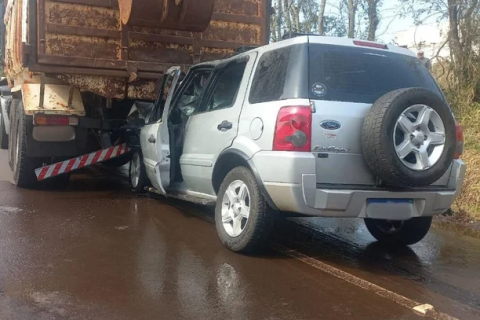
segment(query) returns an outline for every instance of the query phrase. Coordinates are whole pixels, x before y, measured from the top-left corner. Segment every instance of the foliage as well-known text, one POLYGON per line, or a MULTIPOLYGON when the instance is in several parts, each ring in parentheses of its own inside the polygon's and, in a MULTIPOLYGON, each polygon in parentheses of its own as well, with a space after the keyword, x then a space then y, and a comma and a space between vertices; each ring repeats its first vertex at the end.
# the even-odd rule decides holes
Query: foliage
POLYGON ((281 40, 282 36, 289 31, 305 33, 311 33, 339 37, 343 37, 347 36, 375 40, 376 30, 380 21, 380 15, 378 11, 381 4, 381 0, 275 0, 273 4, 274 12, 271 22, 271 40, 274 42, 281 40), (329 10, 325 10, 325 5, 329 6, 329 10))

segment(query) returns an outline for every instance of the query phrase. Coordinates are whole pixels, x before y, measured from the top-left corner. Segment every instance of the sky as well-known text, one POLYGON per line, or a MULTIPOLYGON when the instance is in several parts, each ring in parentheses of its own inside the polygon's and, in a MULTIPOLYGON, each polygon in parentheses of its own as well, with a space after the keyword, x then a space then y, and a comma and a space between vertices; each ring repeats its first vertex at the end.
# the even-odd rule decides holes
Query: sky
MULTIPOLYGON (((414 25, 414 21, 411 17, 401 18, 399 17, 399 13, 402 8, 402 3, 398 0, 383 0, 383 3, 380 9, 381 21, 377 33, 379 40, 386 43, 390 43, 394 38, 396 32, 406 30, 410 27, 414 25)), ((333 6, 339 1, 337 0, 327 0, 327 4, 326 15, 330 12, 335 13, 339 11, 333 6)), ((433 18, 425 22, 428 24, 436 22, 434 18, 433 18)))

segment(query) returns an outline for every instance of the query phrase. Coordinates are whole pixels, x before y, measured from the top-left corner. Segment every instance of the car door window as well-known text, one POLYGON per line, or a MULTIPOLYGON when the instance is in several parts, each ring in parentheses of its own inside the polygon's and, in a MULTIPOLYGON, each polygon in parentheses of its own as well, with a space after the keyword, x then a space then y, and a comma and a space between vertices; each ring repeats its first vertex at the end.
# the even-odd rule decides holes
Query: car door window
POLYGON ((176 106, 180 109, 181 112, 190 117, 197 109, 200 103, 200 99, 203 92, 210 76, 212 70, 199 70, 192 73, 191 77, 187 77, 186 82, 187 80, 186 86, 182 91, 181 95, 178 99, 176 106))
POLYGON ((175 71, 169 74, 167 73, 163 76, 159 94, 155 103, 151 115, 148 119, 148 123, 154 123, 160 120, 162 117, 165 105, 167 101, 168 95, 172 87, 173 81, 175 78, 175 71))
POLYGON ((211 111, 228 108, 232 107, 234 105, 247 63, 246 61, 243 61, 230 64, 220 71, 213 87, 211 96, 209 96, 205 111, 211 111))

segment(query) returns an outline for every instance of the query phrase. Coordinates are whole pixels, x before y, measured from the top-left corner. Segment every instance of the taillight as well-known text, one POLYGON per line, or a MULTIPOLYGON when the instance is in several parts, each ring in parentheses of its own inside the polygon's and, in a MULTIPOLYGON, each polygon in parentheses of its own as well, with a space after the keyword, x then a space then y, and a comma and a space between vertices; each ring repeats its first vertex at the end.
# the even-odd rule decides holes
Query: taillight
POLYGON ((358 46, 368 47, 380 49, 388 49, 388 46, 384 44, 372 42, 356 40, 354 40, 353 43, 358 46))
POLYGON ((78 125, 78 118, 74 117, 65 116, 53 115, 48 115, 38 114, 34 116, 34 124, 39 126, 44 125, 50 125, 54 126, 55 125, 59 126, 78 125))
POLYGON ((312 112, 310 106, 288 106, 286 107, 282 107, 278 113, 274 138, 273 143, 273 151, 304 151, 308 152, 311 151, 311 135, 312 112))
POLYGON ((459 159, 462 154, 463 154, 464 146, 464 138, 463 129, 457 122, 456 125, 456 146, 455 150, 454 159, 459 159))

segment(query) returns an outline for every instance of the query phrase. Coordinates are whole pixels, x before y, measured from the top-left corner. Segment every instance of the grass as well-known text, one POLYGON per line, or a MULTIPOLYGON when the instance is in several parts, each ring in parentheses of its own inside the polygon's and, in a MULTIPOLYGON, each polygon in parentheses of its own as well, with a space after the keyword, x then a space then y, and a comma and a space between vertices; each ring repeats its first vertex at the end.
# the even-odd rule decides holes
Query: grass
POLYGON ((464 129, 465 143, 465 150, 462 159, 467 165, 467 171, 462 192, 455 202, 452 208, 455 219, 459 220, 463 222, 468 222, 472 220, 480 220, 480 104, 473 103, 462 110, 460 115, 457 114, 457 118, 464 129))

